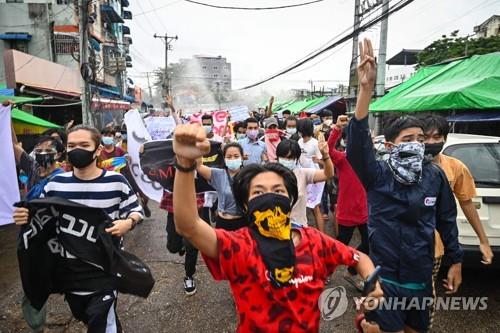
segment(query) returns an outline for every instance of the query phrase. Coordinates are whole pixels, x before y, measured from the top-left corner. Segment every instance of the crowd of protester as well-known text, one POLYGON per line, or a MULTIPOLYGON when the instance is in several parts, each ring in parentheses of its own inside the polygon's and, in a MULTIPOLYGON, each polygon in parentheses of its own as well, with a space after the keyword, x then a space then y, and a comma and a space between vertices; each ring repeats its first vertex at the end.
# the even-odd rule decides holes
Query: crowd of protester
MULTIPOLYGON (((176 111, 171 98, 166 101, 177 126, 172 136, 176 170, 173 191, 164 190, 160 206, 166 213, 167 251, 185 256, 184 290, 188 296, 196 292, 195 273, 199 250, 214 279, 229 281, 238 315, 240 332, 318 332, 320 320, 318 298, 338 265, 349 266, 343 277, 361 292, 366 278, 381 265, 380 279, 369 295, 377 299, 381 297, 434 297, 441 259, 445 253, 452 261, 443 286, 449 293, 456 292, 461 283, 462 250, 458 242, 455 196, 480 240, 484 264, 491 264, 491 249, 471 200, 475 195, 474 180, 463 163, 440 153, 449 131, 447 121, 438 115, 395 115, 384 119, 384 144, 375 144, 368 126, 368 107, 372 94, 376 70, 371 43, 365 39, 360 51, 361 62, 358 68, 360 87, 354 116, 350 118, 325 109, 318 114, 295 116, 285 109, 279 119, 271 113, 273 98, 268 108, 254 112, 243 122, 233 123, 220 133, 214 132, 214 120, 210 114, 202 115, 200 124, 191 124, 176 111), (204 166, 202 158, 210 150, 210 141, 220 142, 224 168, 204 166), (214 194, 195 193, 194 177, 202 177, 214 188, 214 194), (357 229, 361 242, 354 247, 349 246, 357 229)), ((92 127, 77 125, 66 130, 50 130, 39 137, 32 152, 25 152, 12 131, 15 160, 25 188, 24 200, 57 196, 104 210, 114 222, 107 232, 122 238, 151 213, 147 198, 135 181, 127 164, 126 133, 120 128, 107 127, 99 131, 92 127)), ((122 332, 116 309, 117 288, 83 284, 64 293, 73 315, 87 325, 89 332, 122 332)), ((433 307, 411 310, 378 309, 368 312, 362 326, 365 332, 427 332, 432 323, 433 307)), ((47 309, 35 310, 25 296, 22 303, 24 318, 34 332, 43 331, 47 309)), ((17 225, 28 224, 29 210, 18 207, 13 216, 17 225)), ((86 263, 77 259, 79 269, 85 270, 86 263)))

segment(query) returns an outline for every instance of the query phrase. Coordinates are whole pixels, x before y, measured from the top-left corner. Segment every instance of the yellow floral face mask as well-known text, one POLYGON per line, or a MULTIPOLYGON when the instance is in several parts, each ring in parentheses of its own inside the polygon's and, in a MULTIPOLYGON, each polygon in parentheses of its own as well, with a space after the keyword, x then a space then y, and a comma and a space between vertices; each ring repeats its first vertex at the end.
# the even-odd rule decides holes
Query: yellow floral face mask
POLYGON ((291 202, 289 198, 285 196, 272 193, 268 193, 259 196, 249 201, 248 205, 250 224, 253 236, 257 243, 259 251, 268 270, 271 281, 276 287, 281 287, 288 284, 288 282, 293 276, 295 261, 295 250, 291 235, 291 224, 290 220, 291 202))

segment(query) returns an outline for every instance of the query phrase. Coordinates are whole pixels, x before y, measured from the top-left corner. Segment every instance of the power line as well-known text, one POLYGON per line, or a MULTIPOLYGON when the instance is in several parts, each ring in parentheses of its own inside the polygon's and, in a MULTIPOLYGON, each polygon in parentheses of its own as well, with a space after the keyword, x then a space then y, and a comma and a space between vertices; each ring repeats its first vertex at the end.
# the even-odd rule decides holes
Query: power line
POLYGON ((166 4, 152 9, 150 10, 144 11, 140 13, 134 14, 134 18, 135 17, 139 16, 144 15, 157 10, 160 9, 176 4, 181 2, 184 0, 176 0, 174 1, 166 4))
POLYGON ((390 15, 400 10, 405 7, 409 4, 415 0, 400 0, 397 4, 393 5, 386 14, 382 14, 361 26, 356 30, 337 41, 331 44, 324 49, 302 60, 287 68, 282 70, 275 74, 269 77, 251 85, 238 89, 239 90, 243 90, 255 87, 287 73, 300 66, 308 62, 327 51, 334 48, 350 39, 355 35, 365 30, 379 22, 390 15))
POLYGON ((323 0, 315 0, 303 3, 289 5, 270 7, 244 7, 224 6, 214 5, 196 1, 190 0, 183 0, 186 2, 198 5, 214 8, 220 9, 243 10, 274 10, 298 7, 304 6, 321 2, 325 1, 323 0))

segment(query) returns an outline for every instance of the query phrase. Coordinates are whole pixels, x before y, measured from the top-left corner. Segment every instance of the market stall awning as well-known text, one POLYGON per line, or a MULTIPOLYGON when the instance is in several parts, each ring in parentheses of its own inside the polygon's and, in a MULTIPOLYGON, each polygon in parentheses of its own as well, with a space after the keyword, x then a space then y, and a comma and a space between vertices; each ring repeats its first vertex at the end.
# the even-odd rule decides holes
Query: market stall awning
POLYGON ((12 88, 22 86, 29 88, 29 90, 40 94, 47 93, 56 96, 61 96, 73 98, 79 97, 81 93, 80 80, 80 73, 75 69, 68 67, 28 54, 15 50, 12 49, 4 51, 5 74, 7 86, 12 88))
POLYGON ((7 88, 5 84, 0 84, 0 96, 13 96, 14 94, 14 89, 11 89, 7 88))
POLYGON ((291 111, 292 114, 297 114, 307 109, 317 105, 323 102, 327 97, 325 96, 324 96, 312 99, 308 99, 295 102, 287 106, 286 105, 286 109, 291 111))
POLYGON ((485 122, 500 121, 500 111, 490 111, 488 112, 475 112, 459 114, 448 116, 447 119, 450 122, 485 122))
POLYGON ((62 127, 58 125, 45 120, 28 113, 14 107, 11 111, 11 118, 12 116, 14 130, 17 135, 35 135, 43 133, 46 130, 50 128, 58 128, 62 127))
MULTIPOLYGON (((333 105, 341 100, 343 100, 343 96, 332 96, 325 99, 325 100, 320 103, 308 108, 308 109, 304 111, 307 113, 317 113, 323 110, 324 109, 329 107, 333 105)), ((345 103, 344 105, 344 110, 345 108, 345 103)))
POLYGON ((15 104, 36 103, 43 101, 45 99, 42 97, 30 97, 18 96, 0 95, 0 103, 1 103, 6 100, 10 100, 15 104))
POLYGON ((419 70, 414 76, 371 104, 369 108, 371 112, 401 112, 455 110, 485 110, 500 109, 500 94, 498 93, 500 85, 500 52, 481 55, 477 55, 467 58, 454 61, 447 64, 425 67, 419 70))

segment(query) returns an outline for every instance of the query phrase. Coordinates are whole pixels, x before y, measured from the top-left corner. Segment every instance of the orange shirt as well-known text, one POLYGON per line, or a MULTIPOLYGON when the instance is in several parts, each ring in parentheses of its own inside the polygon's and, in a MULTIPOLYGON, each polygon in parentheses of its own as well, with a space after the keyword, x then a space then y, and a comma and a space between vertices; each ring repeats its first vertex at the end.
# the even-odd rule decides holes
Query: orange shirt
MULTIPOLYGON (((457 159, 443 154, 439 154, 437 162, 445 173, 449 182, 451 188, 458 201, 466 201, 471 199, 476 196, 476 190, 474 180, 469 170, 466 165, 457 159)), ((437 230, 435 233, 436 240, 435 249, 435 258, 444 255, 444 247, 437 230)))

